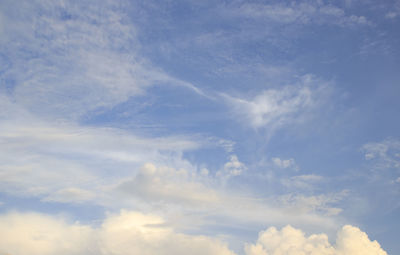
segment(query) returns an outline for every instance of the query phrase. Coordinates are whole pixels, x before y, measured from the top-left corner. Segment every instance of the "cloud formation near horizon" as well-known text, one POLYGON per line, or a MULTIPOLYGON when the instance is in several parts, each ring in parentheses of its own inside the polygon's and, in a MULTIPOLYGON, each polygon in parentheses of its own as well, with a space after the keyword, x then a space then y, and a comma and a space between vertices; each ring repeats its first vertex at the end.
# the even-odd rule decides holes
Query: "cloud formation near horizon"
MULTIPOLYGON (((186 254, 201 255, 205 254, 216 255, 235 255, 236 253, 229 249, 226 243, 217 237, 208 237, 201 235, 191 235, 178 233, 168 226, 162 218, 154 215, 148 215, 132 211, 123 210, 118 214, 112 214, 107 216, 98 228, 76 222, 70 224, 64 219, 43 214, 33 213, 24 213, 12 212, 0 215, 0 252, 4 254, 23 255, 27 254, 36 255, 51 255, 55 254, 64 255, 107 255, 111 254, 118 255, 131 255, 135 254, 156 255, 167 255, 171 254, 180 255, 186 254)), ((367 235, 359 229, 346 224, 337 234, 336 244, 332 246, 328 241, 327 234, 313 234, 308 237, 300 230, 287 225, 280 231, 273 227, 261 232, 255 244, 247 244, 244 248, 246 255, 296 255, 300 254, 311 255, 315 254, 322 255, 387 255, 377 241, 370 241, 367 235)))

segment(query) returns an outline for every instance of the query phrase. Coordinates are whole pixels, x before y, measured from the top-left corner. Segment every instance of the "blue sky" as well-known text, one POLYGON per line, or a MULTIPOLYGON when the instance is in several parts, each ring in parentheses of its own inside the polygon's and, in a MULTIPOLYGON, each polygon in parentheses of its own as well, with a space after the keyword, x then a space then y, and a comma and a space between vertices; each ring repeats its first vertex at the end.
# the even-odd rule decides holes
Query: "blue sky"
POLYGON ((14 1, 0 0, 0 235, 8 237, 0 241, 0 253, 11 254, 141 254, 233 254, 255 255, 276 254, 395 254, 400 253, 396 237, 400 235, 400 120, 398 116, 400 109, 400 1, 349 0, 329 1, 108 1, 14 1))

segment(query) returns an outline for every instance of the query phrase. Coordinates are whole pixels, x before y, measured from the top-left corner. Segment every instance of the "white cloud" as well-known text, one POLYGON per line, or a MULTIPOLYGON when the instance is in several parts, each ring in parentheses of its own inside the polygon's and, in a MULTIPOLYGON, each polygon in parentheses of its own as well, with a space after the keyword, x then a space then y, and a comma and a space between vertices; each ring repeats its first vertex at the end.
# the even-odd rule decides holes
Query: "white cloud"
MULTIPOLYGON (((266 222, 270 224, 301 223, 329 228, 334 227, 334 219, 319 215, 313 211, 295 213, 285 210, 285 205, 271 203, 250 192, 230 190, 229 186, 220 185, 224 178, 219 178, 185 160, 182 156, 184 152, 204 146, 200 140, 205 140, 205 147, 214 141, 190 137, 143 138, 123 130, 112 128, 83 127, 64 122, 58 124, 45 122, 33 117, 23 109, 19 108, 12 104, 6 104, 9 110, 2 117, 4 121, 0 123, 0 140, 3 146, 0 146, 0 190, 14 196, 35 197, 47 202, 86 203, 101 205, 107 208, 145 208, 168 214, 170 209, 175 212, 179 212, 182 216, 177 224, 179 228, 192 229, 201 227, 206 220, 208 224, 245 225, 251 222, 255 224, 266 222), (9 114, 16 111, 17 115, 9 114), (265 218, 266 213, 271 217, 265 218), (225 220, 215 220, 221 218, 225 220)), ((237 157, 233 155, 221 171, 225 175, 237 175, 247 168, 237 157)))
POLYGON ((189 83, 170 76, 147 61, 140 53, 141 47, 136 35, 136 27, 130 21, 126 14, 123 3, 112 1, 104 1, 94 4, 84 2, 22 1, 15 5, 9 4, 6 9, 10 10, 3 19, 6 24, 6 35, 0 43, 4 52, 11 64, 2 72, 2 77, 15 81, 12 96, 18 104, 33 112, 47 116, 62 118, 78 118, 89 111, 99 108, 108 108, 125 101, 133 96, 143 95, 148 87, 156 84, 161 85, 174 85, 188 88, 198 94, 205 95, 202 91, 189 83))
POLYGON ((381 170, 389 168, 400 168, 400 158, 397 156, 400 151, 400 140, 393 138, 388 138, 380 142, 373 142, 363 145, 361 149, 364 153, 365 159, 374 163, 374 167, 381 170))
POLYGON ((141 169, 137 175, 131 179, 122 182, 119 186, 120 189, 127 193, 136 197, 152 203, 157 202, 164 202, 194 205, 192 204, 203 205, 218 203, 219 199, 218 193, 201 182, 201 177, 194 172, 190 172, 184 169, 176 169, 165 167, 157 167, 152 164, 147 164, 141 168, 141 169))
POLYGON ((331 5, 327 5, 317 1, 311 1, 305 2, 297 2, 273 4, 245 3, 238 7, 230 9, 232 14, 243 16, 254 19, 264 19, 279 23, 292 24, 292 23, 301 24, 332 24, 340 26, 346 26, 363 25, 371 23, 363 16, 349 15, 341 8, 331 5))
POLYGON ((62 220, 52 217, 35 213, 8 213, 0 216, 0 234, 2 237, 0 241, 0 253, 14 255, 30 254, 35 255, 46 255, 55 254, 66 255, 95 254, 97 250, 96 247, 92 247, 92 238, 94 233, 93 229, 88 226, 81 225, 78 223, 69 224, 62 220))
POLYGON ((393 19, 397 18, 400 14, 400 1, 396 1, 394 4, 394 6, 390 8, 390 11, 384 16, 388 19, 393 19))
POLYGON ((106 255, 110 254, 119 255, 141 254, 150 255, 155 254, 160 255, 179 254, 197 254, 234 255, 223 242, 213 238, 197 235, 187 235, 179 233, 164 225, 163 219, 157 216, 128 211, 122 211, 117 215, 109 215, 98 228, 78 223, 69 223, 62 219, 51 216, 35 213, 9 213, 0 216, 0 254, 23 255, 27 254, 38 255, 52 255, 56 254, 63 255, 106 255))
POLYGON ((252 99, 245 99, 223 95, 232 106, 233 110, 239 117, 239 121, 248 123, 255 128, 266 127, 270 129, 274 129, 290 123, 302 122, 309 116, 311 112, 321 105, 324 99, 329 93, 329 87, 325 84, 316 80, 310 75, 305 75, 300 80, 299 84, 291 86, 287 86, 280 89, 268 89, 261 92, 252 99))
POLYGON ((394 12, 389 12, 384 16, 389 19, 393 19, 397 17, 398 15, 398 13, 394 12))
POLYGON ((335 255, 387 255, 387 253, 382 249, 377 241, 371 241, 366 234, 359 229, 349 225, 345 225, 338 233, 335 245, 330 245, 327 234, 314 234, 307 237, 301 230, 288 226, 284 227, 280 231, 273 227, 267 229, 266 231, 260 232, 257 242, 254 244, 247 244, 245 250, 247 255, 292 255, 302 254, 335 255))
POLYGON ((228 225, 232 227, 237 226, 245 226, 249 224, 284 224, 288 222, 295 224, 306 224, 310 226, 318 226, 328 229, 333 227, 335 221, 331 216, 335 214, 326 212, 334 209, 328 206, 332 201, 326 201, 325 197, 320 197, 317 204, 307 204, 307 211, 304 206, 294 206, 282 200, 276 201, 258 198, 251 194, 244 195, 233 190, 222 189, 219 180, 201 172, 194 172, 183 169, 177 169, 146 164, 135 176, 123 179, 117 187, 119 201, 131 201, 136 207, 147 208, 162 213, 166 213, 171 222, 176 228, 190 230, 196 229, 197 231, 207 224, 228 225), (179 221, 174 220, 174 212, 179 214, 179 221), (266 219, 265 215, 269 215, 266 219))
POLYGON ((328 216, 332 216, 337 215, 343 211, 341 208, 335 207, 341 200, 348 195, 348 190, 344 190, 337 193, 332 193, 308 196, 300 194, 290 194, 279 196, 278 201, 288 210, 304 213, 318 212, 319 213, 328 216))
POLYGON ((308 189, 312 188, 313 185, 319 183, 323 180, 323 177, 318 175, 310 174, 309 175, 305 175, 293 176, 289 178, 284 178, 282 179, 282 183, 286 186, 290 188, 294 188, 296 189, 301 188, 308 189))
MULTIPOLYGON (((11 212, 0 215, 0 254, 23 255, 27 254, 38 255, 51 255, 55 254, 64 255, 106 255, 110 254, 121 255, 139 254, 152 255, 189 254, 234 255, 225 242, 219 238, 200 235, 191 235, 180 233, 166 224, 163 218, 152 214, 145 214, 134 211, 123 210, 118 214, 109 214, 98 227, 82 224, 78 222, 71 223, 61 216, 57 217, 38 213, 27 213, 11 212)), ((244 248, 246 255, 316 254, 321 255, 387 255, 377 241, 370 241, 366 233, 355 227, 346 225, 338 232, 335 245, 330 245, 327 234, 315 234, 307 236, 300 230, 287 225, 279 231, 273 226, 261 232, 255 244, 246 244, 244 248)))
POLYGON ((181 157, 183 151, 195 149, 202 145, 195 139, 187 137, 164 137, 158 138, 146 137, 139 137, 127 131, 111 128, 82 127, 71 123, 50 123, 42 121, 32 116, 22 109, 12 104, 6 104, 8 111, 4 114, 0 111, 0 118, 3 120, 0 125, 0 140, 3 146, 0 146, 0 190, 15 195, 38 196, 48 201, 60 201, 71 202, 76 198, 76 202, 90 200, 98 200, 103 191, 99 193, 100 188, 116 182, 121 178, 132 175, 132 170, 137 168, 148 162, 188 169, 192 170, 194 167, 181 157), (7 113, 17 113, 11 116, 7 113))
POLYGON ((234 176, 238 176, 242 174, 247 168, 243 163, 239 161, 238 157, 235 155, 231 155, 229 161, 225 163, 223 169, 217 172, 217 176, 220 176, 224 178, 228 178, 234 176))
POLYGON ((294 159, 293 158, 287 159, 281 159, 277 157, 271 158, 274 165, 280 168, 286 169, 287 168, 293 168, 294 170, 298 170, 298 166, 296 164, 294 159))

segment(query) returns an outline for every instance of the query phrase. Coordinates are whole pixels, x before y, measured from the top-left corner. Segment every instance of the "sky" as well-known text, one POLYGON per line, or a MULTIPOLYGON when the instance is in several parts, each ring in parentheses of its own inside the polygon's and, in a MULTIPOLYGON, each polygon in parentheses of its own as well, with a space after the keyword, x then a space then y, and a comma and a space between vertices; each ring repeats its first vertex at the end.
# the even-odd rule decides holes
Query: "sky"
POLYGON ((212 1, 177 0, 173 1, 77 0, 0 0, 0 254, 17 255, 112 255, 154 254, 269 255, 318 254, 327 255, 373 255, 400 254, 398 239, 400 233, 400 1, 347 0, 261 1, 254 0, 212 1))

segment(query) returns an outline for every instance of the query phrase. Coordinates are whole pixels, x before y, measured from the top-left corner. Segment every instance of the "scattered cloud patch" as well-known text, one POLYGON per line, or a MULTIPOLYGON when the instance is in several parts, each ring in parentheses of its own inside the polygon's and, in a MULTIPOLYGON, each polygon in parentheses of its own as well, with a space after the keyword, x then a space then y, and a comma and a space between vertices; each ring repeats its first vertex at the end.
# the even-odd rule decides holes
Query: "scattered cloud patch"
POLYGON ((318 175, 311 174, 309 175, 305 175, 293 176, 289 178, 282 179, 282 184, 290 188, 301 189, 312 189, 313 185, 320 183, 324 178, 323 177, 318 175))
POLYGON ((347 27, 347 26, 364 25, 369 24, 368 20, 363 16, 352 15, 347 14, 345 10, 333 5, 325 4, 319 1, 303 1, 301 2, 279 3, 275 4, 253 3, 245 3, 231 10, 231 12, 238 16, 244 16, 248 18, 269 20, 273 22, 287 24, 299 24, 303 25, 308 24, 329 24, 347 27))
POLYGON ((289 168, 291 168, 297 171, 299 168, 295 162, 296 161, 292 158, 288 159, 283 159, 276 157, 275 157, 271 159, 273 163, 276 167, 284 169, 289 168))
POLYGON ((223 169, 217 172, 217 176, 224 177, 222 178, 227 178, 241 175, 247 168, 243 163, 239 161, 238 157, 235 155, 231 155, 229 161, 225 163, 223 169))
POLYGON ((377 169, 397 168, 396 169, 400 168, 400 160, 399 156, 400 148, 400 140, 393 138, 388 138, 383 141, 379 142, 374 142, 368 143, 362 146, 361 150, 364 152, 364 156, 366 160, 374 162, 375 166, 373 166, 377 169))
POLYGON ((318 108, 326 97, 330 90, 327 84, 321 83, 310 75, 305 75, 300 80, 299 85, 288 86, 278 89, 268 89, 261 92, 258 95, 251 99, 238 98, 225 95, 224 96, 238 117, 238 121, 248 123, 255 128, 260 128, 264 127, 272 130, 290 123, 298 123, 303 121, 309 117, 312 112, 318 108))
POLYGON ((306 213, 315 212, 328 216, 332 216, 337 215, 344 210, 336 206, 344 198, 348 195, 348 191, 344 189, 344 191, 337 193, 324 194, 308 196, 294 193, 285 195, 279 197, 278 201, 288 210, 292 210, 298 212, 306 213))
POLYGON ((396 1, 390 11, 386 13, 385 17, 388 19, 396 19, 399 15, 400 17, 400 1, 396 1))

